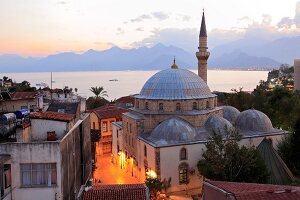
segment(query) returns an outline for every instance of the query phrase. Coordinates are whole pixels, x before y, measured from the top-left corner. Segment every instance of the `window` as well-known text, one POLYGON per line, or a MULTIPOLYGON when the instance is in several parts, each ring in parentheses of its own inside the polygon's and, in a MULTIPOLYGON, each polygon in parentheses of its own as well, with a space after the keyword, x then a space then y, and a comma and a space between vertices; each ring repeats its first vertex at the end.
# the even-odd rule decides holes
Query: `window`
POLYGON ((147 101, 145 104, 145 109, 148 110, 149 110, 149 106, 147 101))
POLYGON ((110 121, 110 131, 112 131, 112 125, 113 127, 112 123, 115 121, 111 120, 113 121, 110 121))
POLYGON ((103 122, 102 124, 102 128, 103 132, 107 132, 107 122, 103 122))
POLYGON ((180 111, 181 110, 181 106, 180 103, 177 103, 176 106, 176 111, 180 111))
POLYGON ((11 169, 10 164, 4 164, 4 183, 5 189, 6 189, 11 186, 11 169))
POLYGON ((147 148, 145 144, 144 147, 144 156, 147 157, 147 148))
POLYGON ((129 127, 129 132, 132 133, 132 124, 130 122, 129 127))
POLYGON ((42 163, 38 164, 34 163, 29 163, 31 164, 20 164, 21 172, 21 185, 24 187, 35 187, 46 186, 50 187, 57 184, 57 180, 56 163, 42 163))
POLYGON ((207 100, 206 105, 207 110, 210 106, 209 105, 209 101, 208 102, 207 100))
POLYGON ((181 163, 179 166, 179 184, 187 184, 188 182, 188 164, 186 163, 181 163))
POLYGON ((95 129, 95 122, 93 122, 93 129, 95 129))
POLYGON ((119 130, 117 128, 117 139, 119 136, 119 130))
POLYGON ((197 107, 197 103, 195 102, 193 102, 193 110, 197 110, 198 108, 197 107))
POLYGON ((186 148, 182 148, 180 151, 180 160, 187 160, 187 152, 186 148))
POLYGON ((117 146, 117 153, 120 152, 120 148, 118 143, 117 146))
POLYGON ((163 110, 163 103, 159 103, 159 110, 163 110))
POLYGON ((137 99, 136 104, 136 108, 139 109, 139 101, 137 99))

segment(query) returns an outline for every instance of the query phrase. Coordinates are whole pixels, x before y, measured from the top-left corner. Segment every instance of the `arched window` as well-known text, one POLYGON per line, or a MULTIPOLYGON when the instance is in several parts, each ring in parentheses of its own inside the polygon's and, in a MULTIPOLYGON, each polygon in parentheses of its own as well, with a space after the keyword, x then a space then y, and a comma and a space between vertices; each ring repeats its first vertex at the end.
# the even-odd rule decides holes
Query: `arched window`
POLYGON ((159 110, 163 110, 163 103, 159 103, 159 110))
POLYGON ((182 148, 180 151, 180 160, 187 160, 187 152, 186 148, 182 148))
POLYGON ((187 184, 188 182, 188 171, 189 167, 187 163, 181 163, 178 168, 179 172, 179 184, 187 184))
POLYGON ((145 104, 145 109, 148 110, 149 110, 149 106, 147 101, 145 104))
POLYGON ((197 106, 197 102, 193 102, 193 110, 197 110, 198 109, 197 106))
POLYGON ((209 103, 209 101, 207 99, 206 106, 207 109, 210 108, 209 103))
POLYGON ((144 147, 144 156, 147 157, 147 148, 145 144, 144 147))
POLYGON ((180 103, 176 103, 176 111, 180 111, 181 110, 181 106, 180 103))

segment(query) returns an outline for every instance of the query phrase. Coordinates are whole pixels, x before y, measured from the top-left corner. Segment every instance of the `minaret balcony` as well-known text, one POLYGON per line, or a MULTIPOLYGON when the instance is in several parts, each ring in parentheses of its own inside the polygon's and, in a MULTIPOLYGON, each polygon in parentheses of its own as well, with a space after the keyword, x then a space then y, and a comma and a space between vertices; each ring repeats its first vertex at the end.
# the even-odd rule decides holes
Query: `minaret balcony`
POLYGON ((209 58, 210 54, 210 52, 206 51, 205 52, 199 51, 200 52, 196 52, 196 56, 198 60, 207 60, 209 58))

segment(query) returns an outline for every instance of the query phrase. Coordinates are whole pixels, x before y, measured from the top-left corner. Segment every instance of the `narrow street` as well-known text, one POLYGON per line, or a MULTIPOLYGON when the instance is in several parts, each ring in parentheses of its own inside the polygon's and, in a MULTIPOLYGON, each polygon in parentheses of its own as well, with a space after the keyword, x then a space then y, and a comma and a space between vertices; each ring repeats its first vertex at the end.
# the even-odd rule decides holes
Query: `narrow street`
POLYGON ((131 176, 131 172, 127 172, 127 169, 121 169, 121 167, 116 164, 112 163, 112 160, 110 155, 101 156, 97 155, 96 168, 94 172, 93 178, 94 180, 94 185, 105 184, 131 184, 144 183, 139 181, 136 177, 131 176))

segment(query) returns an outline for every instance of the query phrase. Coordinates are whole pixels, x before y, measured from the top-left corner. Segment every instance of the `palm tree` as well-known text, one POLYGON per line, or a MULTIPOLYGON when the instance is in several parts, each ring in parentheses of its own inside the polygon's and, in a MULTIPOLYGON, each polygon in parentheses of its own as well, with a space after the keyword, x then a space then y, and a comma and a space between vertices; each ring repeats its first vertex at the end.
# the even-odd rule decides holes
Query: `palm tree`
POLYGON ((106 92, 102 86, 97 87, 97 86, 95 87, 91 87, 90 90, 92 92, 95 94, 96 99, 100 98, 98 97, 103 98, 104 96, 106 97, 108 97, 107 92, 107 90, 106 92))

